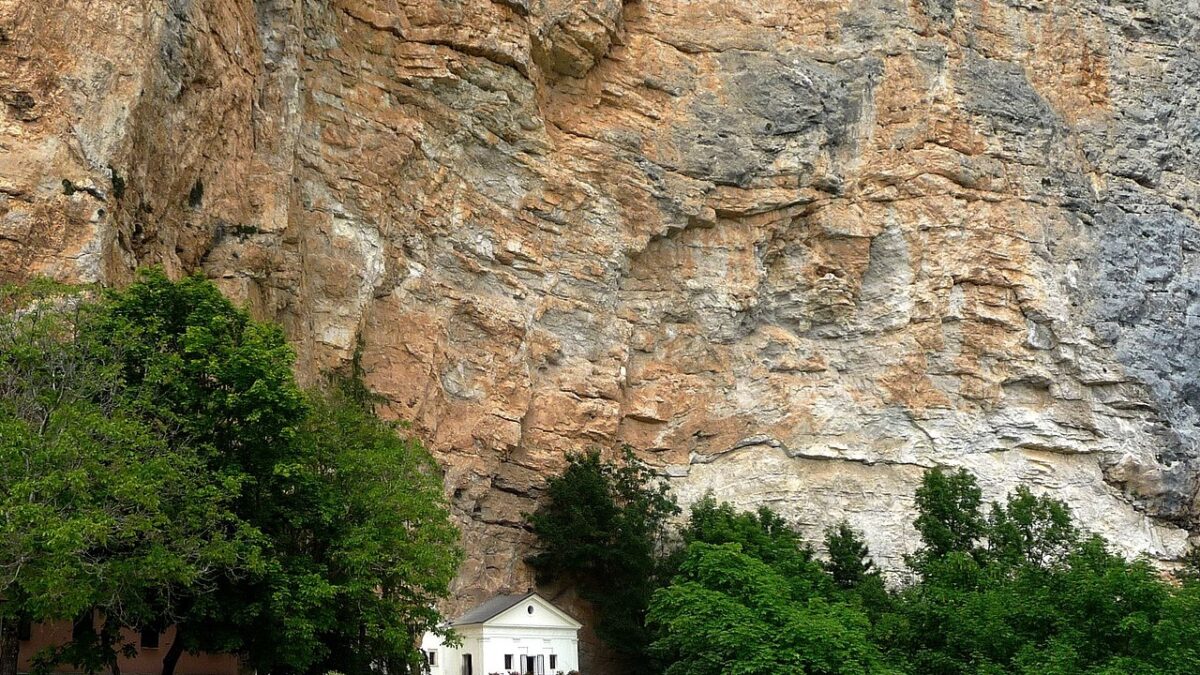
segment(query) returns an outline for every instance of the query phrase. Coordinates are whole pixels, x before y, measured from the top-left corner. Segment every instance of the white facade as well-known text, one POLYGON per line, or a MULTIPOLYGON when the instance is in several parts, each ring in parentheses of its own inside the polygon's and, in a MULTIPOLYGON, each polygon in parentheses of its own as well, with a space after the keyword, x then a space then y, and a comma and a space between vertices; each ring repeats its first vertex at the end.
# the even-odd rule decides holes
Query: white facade
POLYGON ((459 647, 446 646, 437 636, 426 634, 422 642, 431 675, 485 675, 512 673, 542 675, 566 674, 578 670, 578 622, 538 595, 532 593, 522 596, 499 596, 466 613, 451 625, 463 640, 459 647))

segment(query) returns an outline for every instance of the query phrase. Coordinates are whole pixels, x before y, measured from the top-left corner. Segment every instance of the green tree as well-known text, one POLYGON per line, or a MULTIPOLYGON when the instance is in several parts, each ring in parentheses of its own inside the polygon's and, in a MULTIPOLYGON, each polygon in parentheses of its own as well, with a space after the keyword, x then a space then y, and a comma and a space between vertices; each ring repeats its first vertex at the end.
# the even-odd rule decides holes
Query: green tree
POLYGON ((877 622, 892 606, 891 598, 882 575, 873 562, 868 547, 861 537, 845 520, 825 531, 825 545, 830 559, 824 566, 836 585, 849 600, 859 605, 873 622, 877 622))
POLYGON ((527 560, 537 572, 539 584, 562 580, 575 585, 581 596, 597 609, 597 635, 632 663, 644 656, 650 639, 644 620, 651 595, 660 582, 659 548, 667 519, 679 511, 665 483, 626 446, 621 463, 602 460, 598 452, 570 456, 563 474, 548 479, 545 500, 528 520, 539 541, 539 551, 527 560))
MULTIPOLYGON (((296 526, 294 511, 304 497, 285 468, 302 462, 302 453, 295 439, 308 410, 292 372, 293 354, 278 326, 256 322, 226 299, 212 283, 196 275, 172 282, 160 269, 141 270, 136 282, 124 289, 106 291, 103 306, 87 329, 97 340, 120 349, 120 374, 127 384, 123 397, 127 406, 165 430, 172 442, 198 447, 210 472, 242 486, 234 510, 269 542, 261 569, 252 574, 222 574, 214 591, 176 595, 181 611, 163 617, 163 623, 175 623, 177 637, 163 658, 163 675, 171 675, 183 650, 246 651, 257 664, 277 643, 258 639, 264 633, 282 634, 277 607, 302 596, 306 603, 293 602, 289 622, 302 622, 305 616, 322 613, 323 581, 320 571, 283 557, 274 543, 296 526)), ((282 646, 291 658, 285 664, 299 670, 316 658, 304 641, 282 646)))
POLYGON ((875 635, 891 661, 911 672, 956 674, 963 673, 1195 673, 1197 649, 1191 639, 1195 624, 1196 593, 1189 583, 1173 587, 1145 560, 1129 561, 1111 552, 1099 537, 1081 537, 1065 504, 1019 487, 1003 504, 992 504, 990 515, 980 529, 973 477, 961 473, 951 486, 944 476, 927 476, 921 510, 917 521, 936 534, 925 541, 954 542, 940 548, 941 554, 913 557, 920 580, 897 593, 891 610, 876 621, 875 635), (945 525, 969 523, 968 527, 945 525))
MULTIPOLYGON (((146 626, 180 608, 173 600, 182 591, 208 592, 221 570, 251 571, 257 562, 256 534, 231 511, 240 487, 235 479, 210 474, 196 445, 171 442, 162 427, 142 418, 126 401, 128 387, 120 372, 123 344, 96 340, 90 328, 102 306, 57 285, 40 284, 0 293, 0 431, 0 597, 5 629, 10 630, 18 620, 45 621, 69 619, 98 610, 105 616, 104 627, 86 643, 48 656, 42 660, 71 662, 90 672, 105 666, 115 670, 121 626, 146 626)), ((8 670, 15 668, 15 640, 8 639, 4 661, 8 670)))
POLYGON ((241 500, 244 509, 263 502, 286 478, 275 475, 273 467, 294 457, 298 449, 291 443, 305 415, 305 400, 291 370, 295 357, 279 325, 253 321, 247 312, 234 306, 210 281, 195 275, 173 283, 160 269, 141 270, 137 282, 119 291, 107 291, 103 310, 88 329, 98 339, 120 347, 122 371, 131 404, 136 405, 145 417, 155 420, 174 438, 206 448, 213 469, 242 476, 247 482, 241 500))
POLYGON ((949 474, 939 467, 929 470, 924 474, 921 485, 916 492, 915 499, 918 515, 914 523, 924 545, 920 555, 924 558, 939 558, 953 552, 976 554, 978 541, 985 535, 986 522, 981 509, 982 493, 973 476, 964 469, 949 474))
MULTIPOLYGON (((103 624, 41 660, 47 666, 68 659, 89 669, 115 666, 120 628, 175 624, 177 637, 163 659, 163 673, 171 674, 183 650, 240 652, 257 671, 283 673, 401 671, 416 660, 415 638, 441 621, 432 606, 445 595, 461 555, 441 490, 440 473, 426 450, 375 417, 361 379, 306 394, 297 385, 291 369, 294 356, 278 326, 255 321, 199 276, 173 282, 157 270, 148 270, 126 289, 60 303, 24 303, 34 308, 62 307, 65 320, 17 333, 62 346, 65 356, 46 360, 42 343, 4 350, 0 387, 8 385, 0 412, 0 480, 6 481, 8 518, 0 527, 0 555, 27 553, 26 559, 0 560, 23 573, 3 589, 3 612, 14 617, 69 618, 84 610, 103 610, 103 624), (54 415, 39 414, 44 401, 56 406, 54 415), (45 470, 28 459, 45 457, 45 470)), ((28 325, 39 315, 24 309, 7 313, 9 323, 28 325)))
POLYGON ((659 633, 652 650, 669 664, 666 675, 775 675, 779 673, 845 674, 887 672, 876 649, 869 641, 869 623, 866 616, 850 605, 830 601, 818 594, 808 594, 768 563, 744 552, 739 543, 711 544, 696 541, 687 547, 677 575, 670 585, 654 594, 648 618, 659 633))
MULTIPOLYGON (((347 675, 374 672, 378 664, 386 664, 388 672, 418 671, 420 655, 415 638, 427 631, 441 631, 442 618, 434 605, 447 595, 462 555, 443 495, 441 473, 427 450, 414 440, 400 436, 395 425, 382 422, 354 393, 359 388, 356 378, 311 396, 310 412, 299 436, 307 463, 293 468, 316 495, 314 519, 320 529, 315 539, 327 543, 321 561, 333 592, 333 623, 319 627, 327 656, 314 673, 334 669, 347 675)), ((291 556, 303 555, 312 544, 307 533, 288 542, 291 556)), ((306 639, 306 630, 288 639, 306 639)))
POLYGON ((1200 585, 1189 583, 1174 589, 1164 603, 1152 630, 1152 638, 1145 651, 1151 655, 1155 672, 1182 675, 1200 672, 1200 585))
POLYGON ((717 545, 730 543, 739 545, 744 553, 771 566, 795 587, 795 594, 806 596, 816 594, 831 597, 833 592, 832 580, 815 558, 812 550, 792 528, 776 513, 764 506, 752 512, 740 511, 727 502, 718 503, 710 493, 692 506, 688 522, 682 532, 683 546, 676 555, 680 556, 686 553, 688 545, 698 542, 717 545))
POLYGON ((1005 505, 993 504, 988 520, 986 533, 988 554, 992 558, 1010 566, 1027 563, 1042 567, 1051 567, 1062 562, 1078 542, 1078 533, 1066 504, 1060 500, 1034 495, 1026 486, 1021 486, 1007 498, 1005 505))
POLYGON ((837 585, 844 589, 852 589, 858 587, 869 578, 878 575, 870 556, 868 548, 859 535, 845 520, 836 525, 827 529, 825 535, 825 543, 829 556, 829 560, 825 567, 837 585))
POLYGON ((173 616, 178 638, 164 657, 163 675, 170 675, 183 649, 244 653, 248 664, 263 672, 319 673, 331 668, 353 675, 388 663, 395 669, 413 659, 415 640, 423 630, 439 622, 432 604, 445 595, 461 554, 440 487, 440 475, 427 451, 378 420, 364 402, 366 390, 358 379, 330 392, 303 393, 291 373, 294 355, 277 325, 257 322, 226 299, 213 284, 197 276, 174 282, 152 269, 125 290, 112 292, 95 332, 125 346, 122 373, 131 386, 130 404, 171 432, 173 438, 203 447, 209 470, 243 486, 234 510, 266 539, 263 564, 255 574, 224 574, 214 591, 183 597, 186 610, 173 616))

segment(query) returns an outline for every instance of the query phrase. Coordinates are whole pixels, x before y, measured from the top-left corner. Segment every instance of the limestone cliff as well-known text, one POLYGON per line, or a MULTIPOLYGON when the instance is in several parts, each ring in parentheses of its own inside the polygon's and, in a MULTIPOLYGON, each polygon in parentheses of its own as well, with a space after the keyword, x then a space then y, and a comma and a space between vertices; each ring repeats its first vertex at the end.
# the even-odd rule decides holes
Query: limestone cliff
POLYGON ((53 277, 121 283, 136 265, 159 263, 176 274, 200 269, 258 313, 286 324, 309 375, 347 359, 361 335, 371 381, 440 457, 470 557, 461 574, 462 603, 529 582, 521 558, 531 538, 518 526, 567 450, 629 442, 670 475, 685 502, 709 490, 740 505, 768 503, 812 534, 842 516, 864 530, 883 566, 895 569, 912 546, 911 493, 923 468, 938 464, 971 468, 993 498, 1024 482, 1068 500, 1084 523, 1129 551, 1177 558, 1197 520, 1200 318, 1200 7, 1192 0, 47 0, 0 0, 0 278, 53 277))

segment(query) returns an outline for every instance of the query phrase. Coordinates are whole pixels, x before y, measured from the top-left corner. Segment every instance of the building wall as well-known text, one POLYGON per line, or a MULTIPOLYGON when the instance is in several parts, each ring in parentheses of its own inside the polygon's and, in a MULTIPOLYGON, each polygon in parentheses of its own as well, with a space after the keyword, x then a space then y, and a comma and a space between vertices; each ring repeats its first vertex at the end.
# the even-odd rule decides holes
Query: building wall
POLYGON ((430 675, 458 675, 460 672, 459 668, 461 649, 445 645, 440 637, 428 632, 423 636, 421 648, 427 653, 432 652, 436 654, 436 659, 429 669, 430 675))
MULTIPOLYGON (((30 640, 20 642, 18 669, 21 673, 29 673, 33 656, 44 648, 63 644, 71 640, 72 626, 71 622, 60 622, 33 626, 30 640)), ((185 652, 180 658, 175 675, 238 675, 239 670, 237 658, 233 655, 189 654, 185 652)), ((122 675, 158 675, 162 667, 162 659, 175 639, 173 626, 161 634, 158 649, 140 649, 134 658, 120 658, 118 662, 122 675)), ((124 631, 124 640, 140 647, 140 634, 130 631, 124 631)), ((73 672, 69 666, 55 670, 60 674, 73 672)))
POLYGON ((506 672, 503 655, 510 654, 514 656, 511 671, 519 672, 522 655, 544 655, 545 673, 551 675, 560 671, 564 673, 578 669, 577 657, 578 651, 576 630, 567 628, 531 628, 496 626, 487 625, 482 630, 482 651, 484 655, 485 675, 496 672, 506 672), (549 657, 552 653, 557 656, 557 665, 551 669, 549 657))
POLYGON ((521 655, 543 655, 546 675, 553 675, 558 672, 566 673, 578 669, 578 654, 577 631, 572 628, 564 628, 479 625, 455 628, 462 638, 462 645, 456 648, 444 645, 437 637, 427 634, 422 643, 422 649, 437 651, 436 663, 431 669, 431 675, 462 675, 462 655, 472 655, 473 675, 489 675, 493 673, 519 672, 521 655), (506 670, 504 659, 505 654, 513 655, 512 667, 506 670), (551 668, 549 656, 553 654, 557 657, 556 667, 551 668))

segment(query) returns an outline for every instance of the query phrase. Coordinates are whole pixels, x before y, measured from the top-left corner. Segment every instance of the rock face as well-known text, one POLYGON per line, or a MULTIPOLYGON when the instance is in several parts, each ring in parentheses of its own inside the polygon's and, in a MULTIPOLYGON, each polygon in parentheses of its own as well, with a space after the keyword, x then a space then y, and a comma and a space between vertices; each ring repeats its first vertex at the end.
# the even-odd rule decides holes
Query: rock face
POLYGON ((461 604, 528 584, 522 518, 568 450, 628 443, 671 476, 685 503, 710 490, 739 505, 770 504, 810 534, 843 516, 863 530, 883 567, 894 570, 913 546, 911 494, 924 467, 969 467, 993 499, 1024 483, 1067 500, 1084 524, 1128 551, 1175 559, 1197 525, 1200 425, 1200 228, 1200 8, 1184 0, 908 0, 93 0, 0 0, 0 274, 123 283, 137 265, 158 263, 174 273, 201 270, 254 310, 287 325, 309 376, 344 361, 361 339, 370 382, 438 453, 470 556, 460 576, 461 604))

